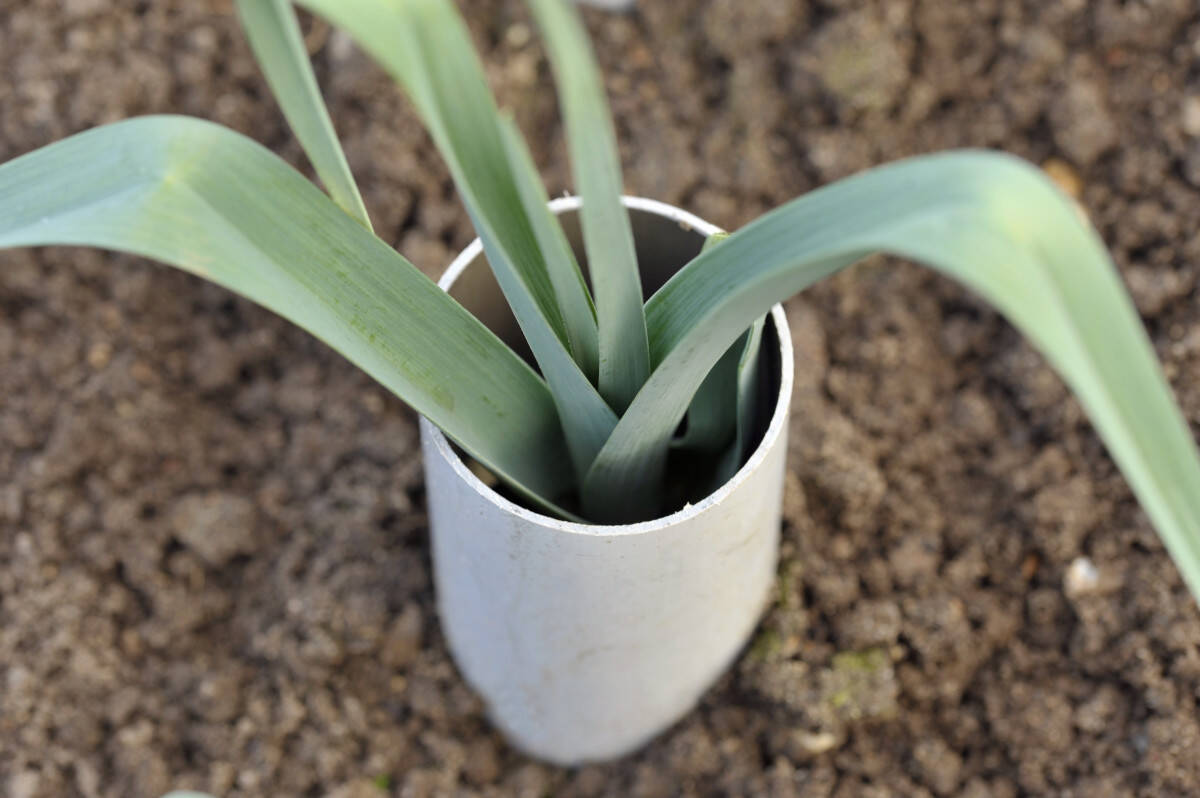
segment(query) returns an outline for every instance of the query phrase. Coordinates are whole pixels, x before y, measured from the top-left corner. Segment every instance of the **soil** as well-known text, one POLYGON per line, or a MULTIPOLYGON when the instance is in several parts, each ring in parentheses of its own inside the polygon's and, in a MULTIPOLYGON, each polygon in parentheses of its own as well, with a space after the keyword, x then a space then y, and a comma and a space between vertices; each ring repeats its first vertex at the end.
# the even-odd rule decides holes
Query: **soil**
MULTIPOLYGON (((322 345, 268 313, 201 281, 137 259, 74 249, 0 253, 0 793, 9 796, 154 796, 178 786, 229 796, 910 796, 1176 796, 1200 794, 1200 612, 1076 403, 1040 357, 983 302, 922 268, 878 259, 855 268, 789 302, 798 360, 783 552, 776 600, 744 656, 694 712, 636 757, 567 771, 535 763, 504 745, 449 660, 435 617, 413 413, 322 345)), ((1005 148, 1039 163, 1078 199, 1111 246, 1195 432, 1200 422, 1200 17, 1193 0, 809 0, 643 0, 638 16, 587 15, 614 100, 629 191, 678 204, 730 229, 823 182, 905 155, 960 146, 1005 148)), ((154 111, 200 115, 247 132, 301 165, 301 158, 248 54, 227 1, 0 0, 0 160, 100 123, 154 111)), ((445 171, 398 90, 343 37, 305 20, 319 74, 378 230, 425 270, 436 274, 472 235, 445 171)), ((469 16, 496 88, 528 133, 553 194, 570 187, 544 55, 518 2, 471 0, 469 16)))

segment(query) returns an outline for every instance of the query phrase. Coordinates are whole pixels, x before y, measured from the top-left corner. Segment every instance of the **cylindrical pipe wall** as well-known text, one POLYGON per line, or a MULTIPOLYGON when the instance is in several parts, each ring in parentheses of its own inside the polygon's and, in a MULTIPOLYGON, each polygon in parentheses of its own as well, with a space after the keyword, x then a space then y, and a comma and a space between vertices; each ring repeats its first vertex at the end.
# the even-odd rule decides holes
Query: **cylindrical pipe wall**
MULTIPOLYGON (((730 664, 757 624, 774 578, 780 526, 788 409, 792 383, 792 352, 784 312, 776 305, 771 314, 778 367, 778 397, 761 443, 731 481, 701 502, 654 521, 628 525, 596 526, 561 521, 513 504, 473 475, 437 428, 421 419, 436 589, 443 630, 464 677, 482 695, 495 722, 519 748, 554 763, 570 764, 614 758, 636 749, 684 715, 730 664)), ((717 228, 660 202, 628 198, 647 292, 654 289, 698 252, 705 238, 717 228)), ((476 242, 453 263, 440 283, 505 339, 513 340, 515 325, 476 242)), ((577 242, 576 198, 554 202, 572 241, 577 242)))

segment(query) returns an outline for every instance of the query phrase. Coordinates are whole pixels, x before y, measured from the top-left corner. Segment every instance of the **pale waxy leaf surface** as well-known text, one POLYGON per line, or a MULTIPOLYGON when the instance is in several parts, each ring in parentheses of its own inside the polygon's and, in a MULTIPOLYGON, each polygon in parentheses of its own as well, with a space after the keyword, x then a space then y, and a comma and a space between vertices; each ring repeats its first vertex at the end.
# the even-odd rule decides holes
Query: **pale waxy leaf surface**
MULTIPOLYGON (((686 429, 684 434, 672 439, 672 447, 710 453, 726 445, 733 433, 737 409, 737 375, 741 352, 745 343, 744 339, 739 339, 730 346, 708 373, 690 401, 686 416, 686 429)), ((708 236, 700 251, 705 252, 729 237, 729 232, 721 231, 708 236)))
POLYGON ((297 20, 289 0, 236 0, 237 9, 251 47, 288 122, 332 199, 349 214, 371 230, 370 221, 319 90, 297 20))
POLYGON ((580 218, 597 315, 599 340, 599 384, 601 393, 618 413, 623 412, 649 375, 648 345, 642 293, 633 235, 627 213, 621 201, 622 185, 616 137, 604 93, 604 86, 587 36, 574 6, 564 0, 527 0, 542 33, 556 79, 576 189, 581 198, 580 218))
POLYGON ((702 454, 711 454, 726 447, 730 443, 735 432, 737 415, 738 381, 738 367, 745 344, 744 334, 727 348, 725 352, 707 374, 692 398, 686 412, 686 428, 683 434, 672 439, 672 447, 702 454))
MULTIPOLYGON (((727 470, 727 463, 739 461, 741 448, 740 442, 753 418, 754 381, 758 373, 756 366, 763 321, 760 317, 756 324, 732 344, 712 368, 690 401, 686 416, 686 429, 684 434, 673 439, 671 447, 710 454, 723 448, 730 454, 722 461, 714 480, 717 488, 733 474, 727 470)), ((701 251, 706 251, 730 236, 727 232, 721 232, 708 236, 701 251)))
MULTIPOLYGON (((347 31, 406 89, 448 166, 484 248, 487 259, 550 388, 561 421, 576 474, 582 477, 616 424, 617 417, 581 369, 568 349, 570 337, 535 234, 525 212, 507 154, 499 116, 465 26, 452 4, 441 0, 406 0, 400 3, 381 3, 370 0, 301 0, 301 4, 347 31)), ((573 278, 567 274, 560 285, 569 286, 573 278)))
POLYGON ((585 510, 602 517, 615 496, 623 508, 639 503, 652 514, 670 438, 704 376, 733 340, 773 304, 871 253, 882 251, 921 261, 962 282, 992 303, 1042 351, 1077 395, 1164 542, 1193 593, 1200 597, 1200 461, 1192 435, 1174 400, 1131 301, 1101 240, 1072 204, 1034 167, 1008 155, 965 151, 921 157, 878 168, 811 193, 761 217, 685 267, 646 303, 654 370, 589 472, 584 488, 585 510))
POLYGON ((574 488, 568 456, 549 391, 541 378, 483 325, 407 261, 343 211, 298 172, 260 145, 228 129, 195 118, 163 116, 134 119, 88 131, 0 165, 0 248, 46 245, 86 245, 127 252, 160 260, 229 288, 281 315, 321 339, 435 423, 479 461, 541 507, 565 515, 553 502, 574 488))
POLYGON ((593 305, 580 269, 562 227, 549 209, 549 199, 537 173, 533 160, 515 122, 510 118, 503 118, 502 125, 508 156, 515 166, 514 176, 519 194, 539 245, 549 267, 548 271, 563 313, 570 345, 578 364, 594 384, 598 373, 598 349, 597 328, 593 305))
POLYGON ((747 450, 750 443, 762 388, 760 362, 762 336, 766 317, 760 317, 743 337, 735 375, 736 397, 736 411, 734 439, 716 469, 712 486, 714 491, 734 476, 745 458, 751 453, 747 450))

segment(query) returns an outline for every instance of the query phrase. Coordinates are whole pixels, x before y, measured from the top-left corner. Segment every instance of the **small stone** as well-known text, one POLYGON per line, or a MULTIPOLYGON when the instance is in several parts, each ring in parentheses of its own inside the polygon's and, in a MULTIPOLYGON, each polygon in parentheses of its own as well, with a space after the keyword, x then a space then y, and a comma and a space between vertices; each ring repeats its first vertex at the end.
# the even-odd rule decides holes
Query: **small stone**
POLYGON ((840 741, 838 736, 829 731, 815 732, 798 731, 794 734, 796 742, 802 750, 811 755, 816 756, 829 751, 836 747, 840 741))
POLYGON ((207 494, 186 496, 176 504, 171 517, 171 526, 177 538, 210 566, 223 566, 236 556, 251 553, 257 548, 255 533, 257 509, 249 500, 234 494, 215 492, 207 494))
POLYGON ((8 793, 13 798, 32 798, 37 794, 41 779, 38 771, 27 769, 13 774, 9 780, 8 793))
POLYGON ((1094 593, 1100 585, 1100 573, 1090 559, 1086 557, 1077 557, 1069 565, 1064 576, 1063 585, 1064 592, 1070 599, 1094 593))
POLYGON ((514 23, 505 30, 505 41, 507 45, 514 49, 520 49, 529 43, 532 37, 532 33, 529 27, 522 23, 514 23))
POLYGON ((530 51, 520 51, 509 58, 507 66, 507 74, 514 85, 525 87, 530 87, 537 84, 539 76, 539 62, 536 54, 530 51))
POLYGON ((1200 95, 1187 96, 1183 101, 1182 106, 1181 122, 1184 133, 1193 137, 1200 137, 1200 95))
POLYGON ((87 363, 95 370, 103 369, 110 362, 113 351, 113 347, 107 342, 101 341, 93 344, 89 349, 87 355, 87 363))
POLYGON ((328 46, 330 55, 335 62, 343 62, 347 61, 354 55, 356 48, 353 38, 347 33, 340 29, 336 29, 331 33, 328 46))

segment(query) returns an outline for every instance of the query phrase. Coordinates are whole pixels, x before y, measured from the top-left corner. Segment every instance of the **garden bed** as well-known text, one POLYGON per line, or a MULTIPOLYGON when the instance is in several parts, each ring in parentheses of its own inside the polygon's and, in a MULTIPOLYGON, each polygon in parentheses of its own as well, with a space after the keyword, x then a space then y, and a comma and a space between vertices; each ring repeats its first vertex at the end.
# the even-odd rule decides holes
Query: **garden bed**
MULTIPOLYGON (((209 284, 133 258, 57 249, 0 253, 0 793, 12 796, 151 796, 184 784, 224 795, 723 795, 1015 797, 1019 795, 1147 796, 1200 794, 1200 613, 1076 403, 1038 355, 985 304, 925 269, 873 259, 788 303, 798 362, 778 597, 745 655, 696 711, 636 758, 567 772, 534 763, 504 746, 450 662, 435 617, 414 417, 395 399, 305 333, 209 284)), ((643 0, 639 18, 588 14, 617 118, 629 193, 664 199, 730 229, 819 184, 901 156, 966 145, 1007 149, 1039 163, 1079 200, 1113 249, 1195 431, 1200 428, 1200 22, 1192 2, 817 2, 643 0)), ((143 113, 190 113, 243 130, 300 164, 300 156, 244 45, 229 3, 29 0, 0 9, 0 161, 95 124, 143 113)), ((341 36, 307 25, 319 75, 379 234, 434 276, 473 235, 443 167, 399 91, 341 36)), ((565 154, 545 62, 520 3, 473 0, 466 5, 496 88, 532 140, 552 193, 566 189, 565 154)))

